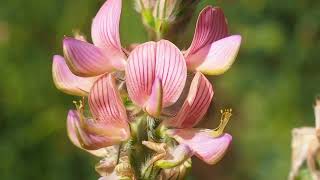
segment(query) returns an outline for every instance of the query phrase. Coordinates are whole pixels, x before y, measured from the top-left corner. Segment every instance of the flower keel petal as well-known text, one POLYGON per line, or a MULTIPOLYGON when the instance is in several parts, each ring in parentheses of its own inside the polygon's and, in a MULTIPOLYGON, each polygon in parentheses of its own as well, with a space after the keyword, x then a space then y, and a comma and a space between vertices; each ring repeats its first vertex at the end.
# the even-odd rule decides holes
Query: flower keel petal
POLYGON ((72 73, 68 67, 63 57, 56 54, 53 58, 52 72, 53 78, 54 83, 58 89, 68 94, 73 95, 82 96, 86 96, 90 90, 94 82, 97 78, 97 77, 86 78, 80 77, 77 76, 72 73))
POLYGON ((108 56, 99 48, 89 43, 71 38, 65 38, 63 42, 64 56, 65 54, 66 60, 66 61, 70 69, 75 75, 88 77, 89 76, 95 76, 100 75, 104 73, 113 71, 115 68, 113 64, 111 62, 109 56, 108 56))
POLYGON ((168 135, 172 137, 177 140, 180 144, 184 144, 188 146, 194 152, 196 156, 205 162, 209 164, 215 164, 223 157, 227 150, 232 140, 232 136, 226 133, 220 136, 215 138, 210 134, 210 130, 188 129, 173 129, 167 131, 168 135))
MULTIPOLYGON (((99 157, 103 157, 107 155, 107 153, 105 149, 101 149, 107 146, 114 145, 112 144, 116 141, 111 137, 107 137, 92 133, 88 132, 85 127, 86 126, 87 126, 86 122, 91 120, 85 119, 81 119, 83 115, 80 115, 78 111, 74 110, 70 110, 68 114, 67 123, 67 127, 68 135, 72 143, 76 146, 87 151, 92 154, 99 157)), ((109 130, 111 129, 107 129, 105 130, 109 130)))

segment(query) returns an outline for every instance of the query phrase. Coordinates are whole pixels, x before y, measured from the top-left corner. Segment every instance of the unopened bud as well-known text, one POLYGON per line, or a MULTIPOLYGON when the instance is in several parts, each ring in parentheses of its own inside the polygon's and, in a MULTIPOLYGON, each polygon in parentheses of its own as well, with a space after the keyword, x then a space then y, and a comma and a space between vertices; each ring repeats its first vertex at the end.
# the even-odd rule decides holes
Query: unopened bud
POLYGON ((143 22, 147 29, 150 33, 153 38, 158 40, 165 37, 169 37, 173 33, 184 30, 186 26, 190 20, 195 10, 196 6, 200 0, 156 0, 158 1, 152 0, 136 0, 136 10, 141 13, 143 22))

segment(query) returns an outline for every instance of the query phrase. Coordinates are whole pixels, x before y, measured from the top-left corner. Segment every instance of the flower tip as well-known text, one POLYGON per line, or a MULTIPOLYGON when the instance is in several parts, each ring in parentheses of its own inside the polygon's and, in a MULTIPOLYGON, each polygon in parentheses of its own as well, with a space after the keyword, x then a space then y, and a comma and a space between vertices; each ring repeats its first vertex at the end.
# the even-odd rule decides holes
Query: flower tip
POLYGON ((65 59, 60 55, 53 55, 52 61, 53 59, 54 62, 58 61, 62 61, 65 59))
POLYGON ((239 42, 239 44, 240 44, 242 40, 242 36, 240 35, 233 35, 229 37, 232 38, 237 42, 239 42))

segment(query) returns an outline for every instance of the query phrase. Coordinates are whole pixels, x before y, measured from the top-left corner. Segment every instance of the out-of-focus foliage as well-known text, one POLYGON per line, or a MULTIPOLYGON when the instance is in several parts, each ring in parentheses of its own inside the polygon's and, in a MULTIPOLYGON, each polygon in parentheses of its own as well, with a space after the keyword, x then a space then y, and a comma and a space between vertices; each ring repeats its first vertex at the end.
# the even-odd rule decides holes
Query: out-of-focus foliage
MULTIPOLYGON (((314 120, 312 105, 315 95, 320 92, 320 0, 257 0, 253 1, 247 0, 202 0, 186 33, 182 34, 178 45, 183 48, 187 48, 192 38, 196 17, 201 8, 209 4, 223 7, 233 34, 242 34, 243 44, 233 68, 224 75, 210 78, 214 84, 215 90, 214 101, 205 124, 209 127, 217 126, 219 109, 232 107, 235 112, 227 130, 234 138, 232 148, 221 162, 214 166, 208 166, 194 158, 193 169, 190 179, 201 179, 205 180, 216 179, 286 179, 289 171, 290 163, 290 153, 291 128, 313 124, 314 120)), ((62 93, 55 89, 51 76, 51 55, 62 53, 62 35, 72 35, 72 30, 81 30, 90 38, 90 22, 104 0, 27 0, 1 0, 0 5, 0 113, 0 179, 20 180, 29 179, 65 180, 76 179, 97 179, 93 166, 97 160, 72 145, 67 138, 65 125, 67 110, 73 107, 72 100, 76 99, 62 93)), ((138 15, 134 10, 132 1, 124 0, 124 6, 121 25, 121 41, 126 45, 136 42, 143 42, 147 40, 147 34, 144 30, 138 15)))

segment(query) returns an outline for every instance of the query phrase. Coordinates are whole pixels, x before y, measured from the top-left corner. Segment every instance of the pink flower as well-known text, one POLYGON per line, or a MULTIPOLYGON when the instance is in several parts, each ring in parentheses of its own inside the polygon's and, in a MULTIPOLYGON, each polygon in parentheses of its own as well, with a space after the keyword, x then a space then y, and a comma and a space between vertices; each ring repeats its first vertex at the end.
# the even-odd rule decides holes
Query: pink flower
POLYGON ((81 106, 76 110, 70 110, 68 116, 67 121, 68 133, 71 140, 76 146, 83 148, 87 150, 97 150, 101 148, 113 145, 119 144, 120 142, 128 140, 130 136, 130 132, 126 110, 122 102, 113 77, 110 73, 109 75, 102 75, 94 84, 88 96, 89 102, 89 106, 93 117, 91 118, 84 117, 81 106))
POLYGON ((228 70, 233 63, 240 47, 241 41, 241 35, 228 35, 228 29, 226 19, 223 12, 220 8, 208 6, 202 10, 198 18, 194 36, 191 44, 187 51, 184 52, 184 57, 185 55, 188 70, 193 71, 198 71, 208 75, 218 75, 223 73, 228 70))
POLYGON ((129 96, 135 104, 140 107, 150 115, 155 117, 159 117, 163 108, 168 107, 175 103, 183 91, 186 79, 186 66, 190 72, 195 71, 196 73, 190 87, 188 95, 182 107, 176 116, 168 120, 164 121, 167 126, 175 129, 171 129, 167 131, 168 135, 174 138, 180 143, 189 147, 194 153, 198 157, 207 163, 214 164, 223 157, 232 140, 231 135, 222 132, 231 115, 230 112, 224 112, 220 125, 217 130, 199 129, 193 129, 205 115, 209 107, 214 93, 211 84, 202 73, 210 75, 218 75, 223 73, 228 70, 234 61, 240 47, 242 37, 238 35, 228 36, 227 24, 222 10, 218 8, 213 8, 209 6, 202 10, 199 16, 193 40, 190 47, 184 54, 185 59, 174 45, 167 41, 151 42, 140 45, 132 51, 128 59, 128 64, 126 68, 126 83, 129 96))
POLYGON ((152 116, 156 117, 160 116, 162 108, 167 107, 176 102, 183 90, 187 75, 187 70, 185 60, 181 52, 175 45, 170 42, 165 40, 162 40, 158 42, 147 42, 137 47, 130 53, 125 71, 126 73, 126 83, 129 96, 134 103, 143 109, 152 116))
POLYGON ((83 40, 65 37, 63 41, 63 47, 66 63, 62 61, 62 57, 54 56, 53 67, 53 75, 54 81, 58 89, 73 95, 77 95, 82 96, 86 95, 89 91, 97 76, 117 70, 124 70, 126 62, 126 56, 122 49, 119 34, 119 26, 122 1, 120 0, 107 0, 98 12, 93 21, 91 31, 93 44, 87 42, 83 40), (94 77, 92 78, 81 78, 79 77, 94 77), (86 83, 80 82, 82 81, 86 81, 86 83))
POLYGON ((165 125, 170 129, 165 132, 180 143, 181 147, 177 152, 186 151, 188 155, 195 155, 207 163, 214 164, 223 157, 232 140, 231 135, 222 132, 232 114, 228 111, 224 112, 219 127, 214 130, 194 128, 203 118, 209 108, 214 92, 211 84, 204 75, 219 75, 228 70, 234 61, 241 44, 241 36, 237 35, 229 36, 226 20, 221 9, 209 6, 202 10, 198 19, 193 40, 190 46, 185 52, 181 52, 175 45, 166 40, 144 43, 134 48, 128 58, 122 50, 119 34, 119 25, 122 0, 107 0, 95 17, 92 24, 92 44, 85 41, 66 37, 63 42, 63 47, 65 58, 57 55, 53 57, 53 65, 52 69, 54 82, 57 88, 69 94, 81 96, 88 96, 90 111, 93 117, 86 117, 83 112, 83 105, 79 105, 78 110, 69 110, 67 122, 69 138, 77 146, 99 156, 103 156, 102 148, 118 144, 130 138, 130 129, 126 109, 119 94, 112 72, 117 71, 125 71, 125 81, 130 100, 150 116, 161 119, 162 111, 176 103, 186 87, 187 71, 195 72, 187 97, 175 117, 163 121, 165 125))
POLYGON ((231 115, 228 111, 224 112, 219 126, 216 130, 200 129, 195 129, 194 126, 196 126, 206 113, 208 109, 214 93, 211 84, 203 74, 212 75, 218 75, 223 73, 229 69, 235 59, 241 44, 241 36, 237 35, 229 36, 226 19, 221 9, 208 6, 202 10, 198 18, 195 32, 193 40, 189 48, 184 53, 188 70, 197 72, 191 84, 188 95, 181 109, 175 117, 166 122, 167 126, 176 128, 178 129, 171 129, 167 131, 168 135, 176 139, 179 143, 187 145, 192 150, 197 157, 209 164, 214 164, 222 158, 229 146, 232 140, 232 136, 222 132, 231 115))

